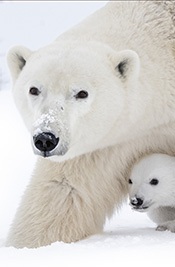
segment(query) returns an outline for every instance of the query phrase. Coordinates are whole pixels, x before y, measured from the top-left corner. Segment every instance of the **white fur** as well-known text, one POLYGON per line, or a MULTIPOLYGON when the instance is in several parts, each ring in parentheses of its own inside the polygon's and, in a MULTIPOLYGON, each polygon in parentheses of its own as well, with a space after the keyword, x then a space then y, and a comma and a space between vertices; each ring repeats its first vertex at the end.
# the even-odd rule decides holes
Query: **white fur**
POLYGON ((135 199, 140 199, 144 202, 138 206, 133 205, 133 208, 138 211, 142 211, 148 212, 148 216, 155 222, 158 224, 157 230, 165 230, 167 229, 175 233, 175 158, 164 154, 154 154, 141 159, 138 163, 134 165, 130 177, 130 182, 133 181, 129 185, 129 192, 131 203, 135 199), (150 183, 152 179, 157 179, 158 183, 154 185, 150 183))
MULTIPOLYGON (((51 160, 40 158, 38 162, 31 182, 25 194, 9 235, 7 244, 19 247, 35 247, 50 244, 55 241, 60 240, 67 242, 79 240, 102 230, 106 215, 110 215, 114 209, 125 199, 127 192, 127 177, 130 166, 142 155, 153 152, 164 152, 170 154, 175 153, 175 145, 174 141, 175 125, 174 119, 175 107, 174 86, 175 82, 174 45, 174 32, 172 20, 170 15, 163 5, 150 1, 146 2, 132 1, 124 2, 110 3, 70 30, 59 37, 54 43, 35 52, 23 47, 15 47, 9 52, 8 61, 14 83, 13 93, 17 106, 32 137, 40 132, 50 131, 60 138, 58 145, 49 155, 51 160), (88 97, 84 99, 76 99, 76 94, 82 90, 88 91, 88 97), (41 93, 37 96, 30 95, 28 90, 32 87, 37 87, 41 93), (121 68, 123 61, 125 68, 121 68)), ((35 154, 43 154, 33 145, 35 154)))

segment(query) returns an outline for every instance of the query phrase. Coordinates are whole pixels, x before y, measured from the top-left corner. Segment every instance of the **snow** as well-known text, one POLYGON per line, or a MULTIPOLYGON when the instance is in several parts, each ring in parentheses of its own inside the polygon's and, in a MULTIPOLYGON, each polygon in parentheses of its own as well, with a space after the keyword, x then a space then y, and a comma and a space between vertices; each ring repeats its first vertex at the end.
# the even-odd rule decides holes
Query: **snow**
POLYGON ((44 128, 46 131, 50 131, 51 129, 49 125, 54 122, 55 122, 56 118, 55 120, 55 114, 54 110, 50 109, 49 108, 48 113, 44 114, 43 114, 35 121, 33 126, 36 128, 35 133, 34 131, 34 135, 38 135, 36 134, 41 133, 41 131, 40 127, 43 123, 44 124, 44 128))
POLYGON ((68 244, 61 242, 57 242, 49 246, 36 249, 22 249, 8 248, 4 247, 4 243, 8 230, 20 201, 22 195, 29 181, 36 160, 36 156, 34 156, 30 142, 30 137, 14 105, 10 89, 9 76, 5 61, 5 55, 11 46, 18 44, 26 45, 32 49, 36 49, 54 40, 56 36, 94 11, 105 4, 101 2, 75 2, 70 2, 4 2, 0 2, 0 61, 2 62, 0 77, 1 81, 0 96, 0 187, 0 266, 4 267, 19 266, 41 266, 45 267, 66 266, 98 266, 102 265, 113 266, 164 266, 173 265, 174 261, 175 235, 169 232, 161 232, 155 231, 156 225, 149 219, 145 213, 138 213, 131 210, 128 204, 124 205, 119 213, 115 213, 112 219, 107 221, 104 230, 103 234, 96 235, 76 243, 68 244))

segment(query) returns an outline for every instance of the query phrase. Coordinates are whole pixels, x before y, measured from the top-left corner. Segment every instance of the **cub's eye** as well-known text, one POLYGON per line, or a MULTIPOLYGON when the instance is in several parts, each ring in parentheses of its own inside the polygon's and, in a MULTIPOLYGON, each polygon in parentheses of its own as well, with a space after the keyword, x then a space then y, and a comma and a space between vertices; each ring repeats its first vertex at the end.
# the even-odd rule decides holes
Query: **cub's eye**
POLYGON ((159 183, 158 179, 154 178, 150 181, 151 186, 152 185, 157 185, 159 183))
POLYGON ((35 87, 31 87, 29 91, 30 94, 33 95, 38 96, 40 93, 39 89, 35 87))
POLYGON ((132 180, 130 179, 128 180, 129 184, 132 184, 132 180))
POLYGON ((76 96, 76 99, 83 99, 88 97, 88 92, 83 90, 81 91, 80 91, 76 94, 75 98, 76 96))

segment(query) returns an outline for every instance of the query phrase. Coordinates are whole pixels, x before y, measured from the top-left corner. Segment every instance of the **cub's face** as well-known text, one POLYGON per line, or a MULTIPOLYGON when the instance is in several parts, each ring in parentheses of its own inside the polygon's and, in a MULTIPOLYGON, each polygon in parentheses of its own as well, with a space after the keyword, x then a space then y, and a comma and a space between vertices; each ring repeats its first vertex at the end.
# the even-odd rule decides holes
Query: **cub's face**
POLYGON ((63 160, 77 156, 103 147, 103 140, 112 129, 116 122, 120 118, 125 107, 125 98, 126 92, 124 88, 129 80, 130 76, 136 75, 138 57, 133 51, 123 51, 115 56, 105 47, 99 47, 94 50, 94 46, 77 48, 73 46, 68 49, 63 46, 58 47, 55 45, 40 50, 36 52, 32 52, 25 48, 21 47, 16 47, 9 52, 8 60, 14 83, 13 93, 18 108, 31 135, 33 149, 35 154, 55 160, 63 160))
POLYGON ((175 201, 175 196, 174 192, 175 186, 175 159, 167 155, 161 154, 154 154, 144 158, 138 163, 133 167, 129 181, 129 190, 130 204, 134 210, 141 211, 148 211, 157 207, 164 206, 172 206, 175 201))

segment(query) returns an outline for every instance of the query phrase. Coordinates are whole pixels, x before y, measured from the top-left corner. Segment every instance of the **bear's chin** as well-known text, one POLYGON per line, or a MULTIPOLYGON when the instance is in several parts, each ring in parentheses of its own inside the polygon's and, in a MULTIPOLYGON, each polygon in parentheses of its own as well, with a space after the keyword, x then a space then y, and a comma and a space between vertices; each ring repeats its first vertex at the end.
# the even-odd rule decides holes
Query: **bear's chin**
POLYGON ((67 160, 65 156, 59 155, 55 155, 51 156, 44 158, 53 162, 62 162, 66 160, 67 160))
POLYGON ((71 157, 70 153, 66 152, 65 154, 53 155, 48 156, 44 157, 45 156, 39 155, 39 156, 47 160, 54 162, 62 162, 73 159, 74 158, 76 158, 72 155, 71 157))

